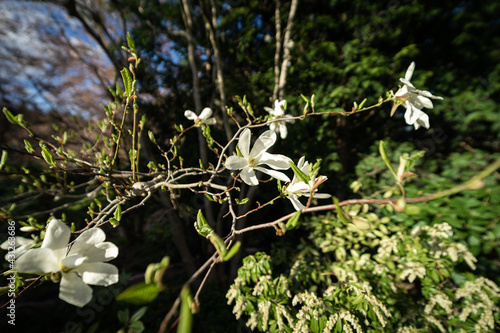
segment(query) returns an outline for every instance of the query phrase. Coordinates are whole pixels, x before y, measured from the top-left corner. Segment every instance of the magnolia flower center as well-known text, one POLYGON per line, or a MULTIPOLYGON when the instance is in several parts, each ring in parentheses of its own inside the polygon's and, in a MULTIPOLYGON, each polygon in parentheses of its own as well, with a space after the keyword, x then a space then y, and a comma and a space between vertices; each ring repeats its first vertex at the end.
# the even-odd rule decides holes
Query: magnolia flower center
POLYGON ((249 167, 253 168, 254 167, 256 166, 256 160, 254 159, 252 160, 248 160, 249 167))
POLYGON ((61 272, 66 273, 67 273, 72 270, 69 268, 68 268, 61 263, 59 265, 61 269, 61 272))

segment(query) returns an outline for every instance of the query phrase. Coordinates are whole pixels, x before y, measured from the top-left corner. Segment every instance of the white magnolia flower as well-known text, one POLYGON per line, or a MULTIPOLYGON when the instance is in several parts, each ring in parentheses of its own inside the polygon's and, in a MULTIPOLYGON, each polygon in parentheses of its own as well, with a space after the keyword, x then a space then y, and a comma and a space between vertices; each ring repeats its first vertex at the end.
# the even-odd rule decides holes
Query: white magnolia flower
POLYGON ((274 109, 268 107, 264 107, 265 110, 270 113, 269 119, 274 121, 270 122, 269 126, 271 131, 275 131, 276 133, 280 133, 280 138, 285 139, 287 135, 287 131, 286 124, 287 122, 292 123, 295 121, 292 119, 286 119, 289 118, 294 118, 290 115, 285 115, 284 113, 286 104, 285 100, 280 101, 275 99, 275 105, 274 109), (281 120, 275 120, 279 118, 281 120))
POLYGON ((430 92, 416 89, 410 81, 415 68, 415 64, 413 61, 406 71, 405 78, 400 78, 400 81, 405 85, 396 92, 396 98, 403 101, 402 105, 406 108, 405 117, 405 121, 410 125, 414 125, 415 129, 417 129, 421 126, 428 128, 430 127, 428 114, 423 113, 422 108, 426 108, 433 109, 433 104, 431 99, 444 99, 441 97, 432 95, 430 92))
POLYGON ((11 238, 8 239, 0 245, 0 248, 4 250, 8 250, 8 252, 5 256, 6 261, 14 260, 18 258, 29 250, 33 246, 36 244, 35 240, 22 237, 16 236, 12 242, 11 238), (14 251, 11 250, 13 247, 14 251))
POLYGON ((48 273, 61 274, 59 298, 71 304, 82 307, 92 299, 92 290, 87 284, 107 286, 118 282, 118 270, 113 264, 104 263, 117 257, 118 249, 113 243, 105 242, 105 234, 100 228, 94 228, 83 232, 74 242, 68 252, 68 244, 71 233, 70 228, 57 219, 52 219, 49 223, 41 247, 29 250, 15 262, 16 271, 27 273, 48 273))
POLYGON ((312 192, 314 193, 314 197, 322 199, 330 198, 332 196, 330 194, 322 193, 317 193, 317 187, 322 183, 327 180, 326 176, 315 177, 315 175, 309 175, 309 163, 306 161, 304 156, 298 160, 297 166, 302 172, 312 179, 307 183, 301 180, 295 175, 291 182, 288 185, 284 193, 285 193, 292 204, 296 210, 301 210, 306 207, 300 202, 298 198, 302 196, 310 197, 312 192))
POLYGON ((290 180, 285 174, 276 170, 285 170, 290 168, 289 163, 290 159, 284 155, 272 154, 266 152, 276 141, 276 134, 270 130, 263 133, 255 142, 250 152, 251 132, 247 127, 240 136, 238 146, 243 157, 237 156, 230 156, 226 161, 225 165, 227 169, 234 170, 242 170, 240 175, 243 181, 249 185, 258 185, 258 181, 254 170, 260 171, 280 180, 289 182, 290 180), (259 165, 266 165, 275 170, 271 170, 262 167, 259 165))
POLYGON ((200 124, 209 125, 213 125, 217 122, 215 118, 211 118, 213 112, 210 107, 209 109, 208 107, 203 109, 199 116, 191 110, 186 110, 184 114, 184 116, 190 120, 194 121, 196 125, 200 124))

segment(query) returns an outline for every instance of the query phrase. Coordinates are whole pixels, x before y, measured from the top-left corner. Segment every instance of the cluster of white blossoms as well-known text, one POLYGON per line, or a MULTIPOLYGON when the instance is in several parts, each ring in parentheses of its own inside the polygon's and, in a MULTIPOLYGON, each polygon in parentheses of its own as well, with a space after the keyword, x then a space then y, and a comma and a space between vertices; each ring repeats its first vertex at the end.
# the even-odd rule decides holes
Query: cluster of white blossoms
POLYGON ((85 231, 76 239, 68 250, 71 233, 70 228, 57 219, 52 219, 48 225, 41 247, 28 250, 15 261, 15 269, 19 272, 25 273, 48 274, 55 280, 60 279, 60 285, 59 298, 78 307, 82 307, 92 300, 92 289, 88 285, 95 285, 108 286, 118 282, 119 277, 118 270, 115 266, 106 262, 118 257, 118 247, 112 243, 104 241, 106 237, 104 232, 98 228, 93 228, 85 231))
POLYGON ((278 101, 280 100, 275 100, 275 104, 274 109, 269 107, 263 107, 269 114, 269 124, 270 130, 280 134, 281 139, 285 139, 288 133, 286 123, 294 123, 293 116, 287 114, 285 115, 284 113, 286 109, 286 100, 278 101))
POLYGON ((247 184, 253 186, 258 185, 258 180, 254 171, 260 171, 282 181, 289 182, 290 180, 287 175, 282 172, 274 170, 286 170, 290 168, 290 163, 291 159, 283 155, 267 153, 267 150, 277 141, 276 133, 270 130, 266 131, 256 140, 252 149, 250 151, 251 135, 251 130, 247 128, 240 134, 238 146, 242 156, 230 156, 226 161, 225 165, 228 170, 242 170, 240 174, 241 179, 247 184), (264 164, 273 169, 271 170, 263 167, 264 164))
MULTIPOLYGON (((327 179, 325 176, 310 175, 311 169, 309 164, 302 156, 297 165, 303 177, 299 177, 294 169, 294 177, 291 183, 287 175, 278 170, 289 170, 291 159, 285 156, 266 152, 276 141, 276 133, 280 133, 280 138, 285 139, 288 133, 286 123, 294 121, 292 115, 285 115, 286 105, 286 100, 275 100, 274 108, 263 107, 269 113, 268 124, 270 129, 262 134, 256 141, 251 151, 250 149, 251 131, 247 128, 241 133, 238 146, 242 156, 232 156, 227 159, 225 165, 228 170, 241 170, 240 177, 246 184, 254 186, 259 184, 255 171, 261 171, 281 181, 289 182, 283 193, 287 196, 297 211, 306 208, 298 199, 300 196, 322 198, 330 198, 330 194, 317 193, 317 187, 327 179), (262 166, 267 165, 271 170, 262 166)), ((395 98, 406 108, 405 117, 406 122, 417 129, 422 126, 426 128, 430 127, 428 115, 423 112, 422 108, 434 108, 431 99, 442 99, 442 97, 432 95, 430 92, 416 89, 410 81, 416 65, 412 62, 406 72, 405 77, 399 79, 404 85, 394 94, 395 98)), ((211 115, 211 111, 197 118, 190 110, 185 112, 188 118, 197 121, 206 121, 211 115), (189 118, 187 112, 192 113, 189 118)))
POLYGON ((212 117, 211 117, 213 112, 211 108, 205 107, 202 111, 199 116, 194 112, 190 110, 186 110, 184 114, 186 118, 195 122, 195 125, 213 125, 216 123, 216 119, 212 117))
POLYGON ((415 68, 415 63, 412 62, 405 73, 405 77, 399 79, 404 85, 397 91, 395 95, 398 100, 402 101, 402 105, 407 109, 404 116, 407 124, 412 125, 417 129, 421 126, 428 128, 430 127, 429 118, 421 109, 426 108, 433 109, 433 104, 431 99, 444 99, 441 97, 432 95, 430 92, 416 89, 410 81, 415 68))
POLYGON ((312 171, 308 162, 306 161, 304 156, 299 159, 297 166, 310 180, 302 180, 295 174, 292 180, 286 187, 285 193, 292 204, 296 210, 301 210, 306 207, 297 199, 302 196, 309 197, 313 195, 315 198, 324 199, 330 198, 332 196, 330 194, 322 193, 317 193, 317 187, 322 183, 327 180, 327 176, 318 176, 317 178, 315 174, 310 174, 312 171))
POLYGON ((241 179, 247 184, 253 186, 258 185, 258 180, 254 171, 259 171, 269 175, 281 181, 289 183, 285 189, 284 193, 292 203, 296 210, 301 210, 306 207, 297 199, 302 196, 309 197, 313 195, 318 198, 330 198, 329 194, 316 193, 318 186, 328 178, 324 176, 309 175, 310 171, 309 163, 305 161, 305 156, 300 159, 297 166, 308 179, 304 179, 295 175, 292 181, 283 172, 275 170, 288 170, 292 160, 284 155, 267 153, 267 151, 276 141, 277 137, 275 132, 271 130, 267 130, 257 138, 252 149, 250 150, 251 137, 252 135, 250 129, 246 128, 240 135, 238 147, 242 156, 231 155, 226 161, 225 165, 228 170, 241 170, 240 175, 241 179), (270 169, 263 167, 267 165, 270 169))

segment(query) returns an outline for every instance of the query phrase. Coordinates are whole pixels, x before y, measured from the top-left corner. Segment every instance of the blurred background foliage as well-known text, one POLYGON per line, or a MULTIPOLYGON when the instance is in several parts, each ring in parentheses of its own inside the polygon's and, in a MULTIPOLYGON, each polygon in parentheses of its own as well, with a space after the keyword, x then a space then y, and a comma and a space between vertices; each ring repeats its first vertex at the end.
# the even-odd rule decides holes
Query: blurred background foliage
MULTIPOLYGON (((373 143, 380 139, 389 140, 395 166, 400 153, 423 150, 425 154, 413 171, 418 175, 409 180, 406 188, 408 197, 431 193, 467 180, 500 155, 500 118, 497 113, 500 94, 500 3, 494 0, 476 1, 390 0, 386 1, 348 0, 300 0, 288 47, 291 53, 285 94, 290 114, 301 115, 304 105, 300 94, 317 96, 316 111, 350 111, 354 103, 368 98, 367 105, 373 104, 390 89, 396 89, 409 64, 415 60, 416 68, 412 83, 445 98, 428 111, 432 128, 415 130, 405 124, 402 107, 390 118, 390 105, 347 117, 310 117, 289 127, 288 139, 279 141, 274 149, 296 160, 304 154, 310 162, 322 157, 322 173, 329 177, 321 191, 333 194, 340 199, 362 197, 393 186, 373 143), (362 186, 355 194, 349 184, 359 180, 362 186)), ((43 138, 49 138, 53 131, 52 124, 74 133, 69 142, 76 146, 94 139, 89 124, 95 127, 104 113, 101 105, 112 98, 106 87, 117 85, 120 70, 127 65, 126 55, 121 49, 128 30, 134 40, 143 63, 137 75, 141 110, 147 117, 145 128, 152 131, 160 144, 175 135, 174 124, 189 124, 183 115, 185 109, 194 109, 193 82, 179 2, 172 0, 55 0, 51 1, 2 1, 0 13, 0 106, 9 108, 14 114, 23 114, 43 138)), ((238 107, 234 96, 246 95, 258 116, 266 114, 262 107, 273 104, 276 1, 233 0, 216 2, 216 31, 219 38, 228 107, 238 107)), ((404 226, 447 222, 453 227, 455 240, 465 243, 479 260, 478 272, 499 283, 500 202, 499 173, 486 178, 484 188, 421 204, 411 212, 397 213, 383 206, 376 213, 404 226)), ((172 234, 158 211, 163 207, 158 203, 125 217, 119 232, 113 235, 127 250, 120 253, 126 272, 133 275, 145 271, 144 262, 159 261, 164 254, 155 249, 160 248, 171 256, 175 271, 169 279, 180 284, 186 272, 181 259, 171 241, 172 234)), ((212 48, 203 18, 211 15, 211 1, 190 1, 198 76, 203 106, 213 107, 217 119, 222 119, 212 48)), ((225 318, 232 318, 223 296, 234 270, 212 281, 213 287, 194 323, 215 332, 232 332, 243 325, 235 321, 229 327, 225 318), (223 320, 213 313, 225 313, 223 320)), ((23 133, 3 119, 0 123, 0 143, 23 150, 23 133)), ((56 206, 53 198, 46 191, 37 200, 20 205, 11 213, 27 215, 56 206)), ((246 241, 245 254, 267 249, 277 237, 270 230, 246 241)), ((1 174, 0 179, 0 199, 3 207, 11 204, 19 180, 1 174)), ((197 262, 201 262, 209 250, 200 243, 189 222, 185 222, 186 237, 197 262)), ((291 211, 287 202, 259 211, 250 223, 263 222, 291 211)), ((155 329, 170 300, 161 299, 161 306, 149 308, 143 319, 148 330, 155 329)), ((187 164, 197 164, 196 139, 187 138, 179 149, 187 164)), ((18 167, 42 168, 22 154, 9 153, 9 163, 18 167)), ((156 148, 145 139, 141 169, 146 170, 146 161, 155 160, 156 148)), ((189 207, 197 198, 188 194, 178 198, 186 207, 180 214, 189 221, 189 207)), ((85 209, 74 207, 66 212, 71 220, 83 220, 85 209)), ((290 3, 282 0, 280 13, 282 26, 286 22, 290 3)), ((222 143, 226 139, 220 121, 211 134, 222 143)), ((271 199, 270 191, 259 191, 259 202, 271 199)), ((50 178, 46 184, 39 184, 38 190, 50 188, 50 178)), ((287 236, 280 241, 294 243, 296 238, 287 236)), ((75 316, 86 329, 90 326, 79 316, 75 316)), ((125 168, 128 162, 123 158, 120 168, 125 168)), ((103 313, 95 311, 98 319, 103 313)))

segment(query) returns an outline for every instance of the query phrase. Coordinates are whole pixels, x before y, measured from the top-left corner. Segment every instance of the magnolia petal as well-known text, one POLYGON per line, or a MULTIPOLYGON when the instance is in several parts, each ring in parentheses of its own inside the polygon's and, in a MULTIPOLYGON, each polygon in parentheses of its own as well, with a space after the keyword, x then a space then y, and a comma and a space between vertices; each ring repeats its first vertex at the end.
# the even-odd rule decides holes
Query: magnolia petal
POLYGON ((422 91, 424 90, 420 91, 419 90, 419 94, 426 97, 436 99, 442 100, 444 98, 439 96, 434 96, 433 94, 428 91, 422 91))
POLYGON ((301 210, 305 208, 305 206, 299 201, 297 196, 292 194, 288 196, 288 198, 291 202, 293 206, 296 210, 301 210))
POLYGON ((308 171, 308 163, 305 159, 305 156, 302 156, 299 160, 296 165, 301 171, 304 171, 303 167, 304 169, 306 166, 308 171))
POLYGON ((254 160, 257 156, 263 153, 273 145, 276 141, 277 137, 276 138, 276 133, 270 130, 267 130, 259 136, 260 137, 256 140, 252 149, 250 152, 248 160, 254 160))
POLYGON ((417 129, 421 126, 427 128, 427 130, 430 126, 429 119, 428 115, 422 112, 422 114, 418 118, 414 124, 415 128, 416 129, 417 129))
POLYGON ((406 111, 404 115, 405 120, 408 125, 413 125, 414 121, 415 121, 414 116, 413 108, 411 104, 407 101, 406 102, 402 104, 406 107, 406 111))
POLYGON ((241 179, 247 184, 252 186, 256 186, 259 183, 254 171, 253 168, 246 167, 245 166, 240 174, 241 179))
POLYGON ((204 120, 208 120, 211 116, 213 112, 211 108, 206 107, 206 108, 203 109, 199 116, 200 119, 204 120))
POLYGON ((94 246, 93 244, 84 250, 84 251, 70 255, 62 260, 63 265, 69 268, 73 268, 80 265, 84 263, 100 262, 104 262, 109 261, 117 257, 119 252, 118 247, 114 244, 110 242, 104 242, 94 246))
POLYGON ((410 103, 414 104, 418 109, 427 108, 431 109, 433 108, 433 104, 431 100, 429 98, 419 95, 414 95, 413 98, 410 98, 410 103))
POLYGON ((68 273, 63 273, 62 276, 60 285, 59 298, 75 306, 82 307, 88 303, 89 303, 92 298, 92 288, 83 282, 82 278, 77 275, 75 271, 72 271, 68 273))
POLYGON ((84 283, 94 285, 109 286, 109 285, 117 283, 119 279, 119 275, 117 267, 111 264, 98 262, 100 263, 85 263, 77 267, 74 271, 78 273, 81 277, 84 283))
POLYGON ((60 221, 56 219, 52 219, 49 223, 46 231, 44 239, 42 243, 41 248, 46 248, 50 249, 54 251, 57 258, 61 259, 66 253, 67 248, 71 233, 70 228, 60 221))
POLYGON ((400 78, 400 80, 403 84, 404 83, 408 90, 408 92, 414 92, 416 89, 410 81, 403 78, 400 78))
MULTIPOLYGON (((15 247, 17 248, 21 246, 29 245, 30 246, 35 244, 35 241, 32 239, 25 238, 20 236, 15 236, 15 247)), ((10 242, 9 238, 8 240, 4 241, 0 246, 0 248, 4 250, 8 250, 9 246, 12 246, 9 244, 10 242)))
POLYGON ((238 156, 231 156, 226 160, 225 165, 225 167, 230 170, 238 170, 243 168, 246 166, 248 166, 248 162, 245 158, 238 156))
POLYGON ((302 181, 299 181, 298 183, 292 184, 287 187, 287 193, 302 195, 309 194, 311 190, 310 186, 306 183, 302 181))
POLYGON ((197 119, 198 117, 194 112, 190 110, 186 110, 184 114, 185 117, 190 120, 194 120, 193 121, 197 119))
POLYGON ((409 79, 410 81, 413 74, 415 67, 415 62, 412 62, 409 66, 405 74, 405 79, 409 81, 409 79))
POLYGON ((89 261, 98 262, 100 261, 105 262, 113 259, 117 257, 119 253, 119 251, 118 247, 114 244, 110 242, 104 242, 96 245, 96 249, 100 250, 92 253, 89 253, 89 261))
POLYGON ((35 243, 33 239, 31 243, 22 245, 16 248, 15 247, 15 251, 10 251, 6 253, 5 257, 4 257, 6 261, 10 261, 13 259, 11 258, 17 259, 27 252, 35 243))
POLYGON ((266 111, 272 115, 274 115, 274 109, 273 109, 269 107, 265 106, 264 109, 266 111))
POLYGON ((69 255, 61 260, 61 264, 65 267, 69 269, 72 269, 84 263, 88 258, 84 256, 77 254, 71 254, 73 255, 69 255))
POLYGON ((428 115, 421 111, 422 110, 417 109, 415 107, 409 108, 408 108, 405 114, 405 119, 408 125, 414 125, 415 129, 417 129, 421 126, 428 128, 430 127, 429 119, 428 115))
POLYGON ((285 122, 292 123, 296 122, 295 121, 295 119, 291 119, 294 117, 291 115, 287 115, 289 114, 285 115, 284 114, 285 122))
POLYGON ((103 230, 99 228, 93 228, 83 232, 74 242, 70 251, 69 255, 76 253, 82 254, 89 246, 98 244, 104 242, 106 236, 103 230))
POLYGON ((283 155, 277 154, 272 154, 265 152, 264 152, 260 158, 258 165, 265 164, 269 166, 274 169, 282 170, 286 170, 290 168, 289 161, 290 163, 291 159, 283 155))
POLYGON ((314 193, 314 198, 322 199, 326 199, 331 198, 331 195, 326 193, 314 193))
POLYGON ((285 124, 281 123, 279 125, 278 123, 279 129, 279 131, 281 139, 285 139, 287 136, 287 128, 285 124))
POLYGON ((281 181, 291 182, 290 181, 290 179, 283 173, 278 171, 266 169, 261 167, 255 167, 254 169, 269 175, 273 177, 274 178, 278 179, 281 181))
POLYGON ((251 133, 250 129, 246 128, 241 134, 239 140, 238 147, 241 153, 246 160, 250 159, 249 158, 250 145, 251 137, 251 133))
POLYGON ((204 120, 201 122, 207 125, 212 125, 216 124, 216 119, 214 118, 211 118, 204 120))
POLYGON ((407 85, 403 85, 396 93, 395 96, 398 97, 407 97, 408 93, 408 90, 407 85))
POLYGON ((49 248, 38 248, 29 250, 17 260, 14 265, 15 269, 19 272, 32 273, 49 273, 56 272, 60 270, 59 261, 54 251, 49 248))

